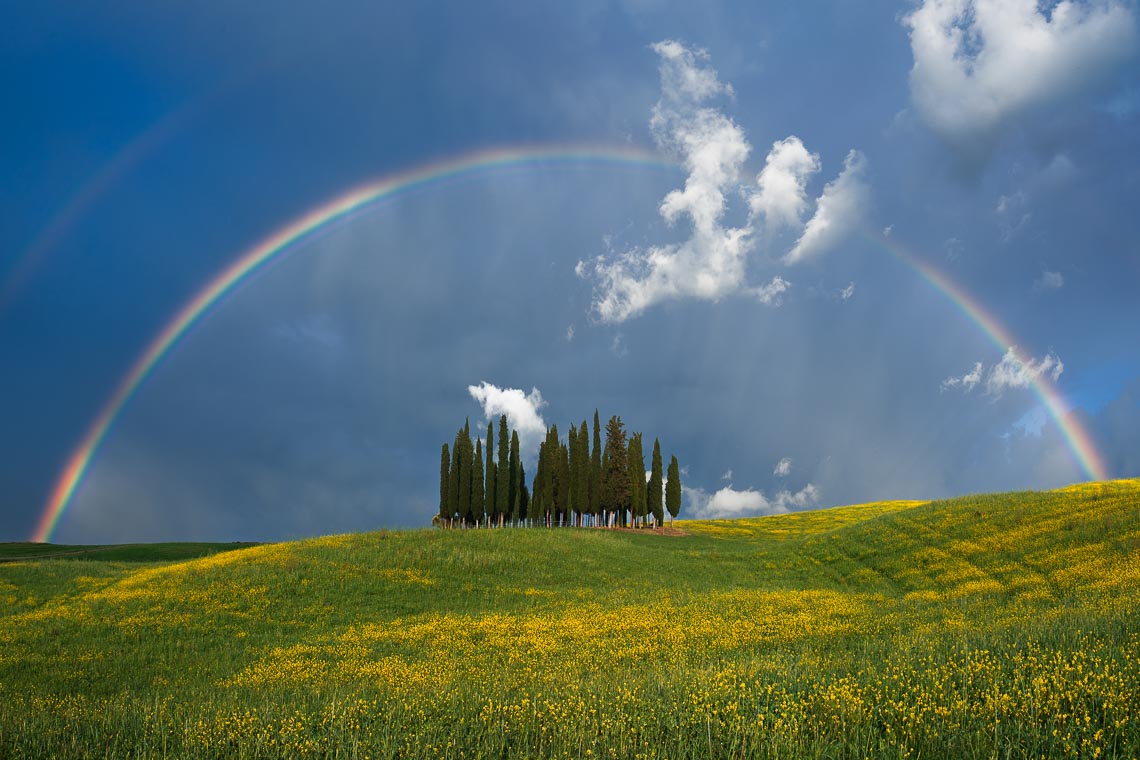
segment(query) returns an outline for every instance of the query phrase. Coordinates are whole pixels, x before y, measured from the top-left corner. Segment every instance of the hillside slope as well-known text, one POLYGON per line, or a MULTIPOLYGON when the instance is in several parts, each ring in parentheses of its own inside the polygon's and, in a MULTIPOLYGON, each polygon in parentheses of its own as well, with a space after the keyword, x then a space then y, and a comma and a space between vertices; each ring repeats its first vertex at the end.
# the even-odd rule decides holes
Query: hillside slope
POLYGON ((998 494, 935 502, 893 502, 745 520, 682 523, 686 537, 566 529, 376 532, 253 547, 184 562, 145 565, 81 560, 0 564, 0 755, 104 755, 159 749, 176 756, 247 755, 472 756, 734 756, 749 755, 860 757, 871 754, 938 756, 1134 756, 1140 753, 1140 481, 1115 481, 1040 493, 998 494))

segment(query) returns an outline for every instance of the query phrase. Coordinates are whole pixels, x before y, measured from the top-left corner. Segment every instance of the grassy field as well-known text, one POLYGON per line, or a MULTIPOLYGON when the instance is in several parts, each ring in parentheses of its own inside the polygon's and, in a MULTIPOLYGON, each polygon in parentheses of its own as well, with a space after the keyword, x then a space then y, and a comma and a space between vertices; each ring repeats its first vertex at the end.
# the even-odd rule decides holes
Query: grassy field
POLYGON ((69 545, 22 542, 0 542, 0 563, 5 562, 51 559, 93 559, 110 562, 157 562, 196 559, 217 553, 257 545, 252 543, 199 543, 185 542, 108 545, 69 545))
POLYGON ((0 756, 5 757, 815 757, 1138 757, 1140 747, 1140 481, 1118 481, 1047 492, 990 495, 927 503, 896 502, 747 520, 684 523, 685 537, 565 529, 375 532, 225 551, 196 560, 132 563, 106 554, 0 564, 0 756))

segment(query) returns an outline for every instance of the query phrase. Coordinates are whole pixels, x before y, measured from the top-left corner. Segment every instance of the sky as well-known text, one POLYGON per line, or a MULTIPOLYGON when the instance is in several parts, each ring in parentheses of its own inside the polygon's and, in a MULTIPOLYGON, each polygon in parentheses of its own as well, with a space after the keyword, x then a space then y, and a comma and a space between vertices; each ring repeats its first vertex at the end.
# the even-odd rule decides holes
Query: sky
POLYGON ((13 6, 0 33, 0 70, 7 102, 0 139, 0 539, 84 543, 171 540, 275 540, 390 527, 425 527, 437 509, 439 448, 467 418, 482 433, 488 418, 507 413, 531 464, 544 428, 615 414, 682 463, 683 518, 759 515, 886 499, 928 499, 1140 475, 1140 11, 1134 1, 916 0, 774 4, 738 2, 421 3, 253 4, 56 3, 13 6), (228 269, 255 256, 258 266, 219 285, 228 269))

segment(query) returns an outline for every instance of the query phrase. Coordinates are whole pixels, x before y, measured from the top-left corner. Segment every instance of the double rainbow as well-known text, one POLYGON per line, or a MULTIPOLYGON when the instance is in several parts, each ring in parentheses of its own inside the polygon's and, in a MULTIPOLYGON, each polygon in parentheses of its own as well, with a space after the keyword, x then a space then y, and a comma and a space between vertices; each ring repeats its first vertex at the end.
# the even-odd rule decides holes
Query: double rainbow
MULTIPOLYGON (((299 246, 326 228, 405 192, 456 177, 494 169, 543 164, 616 164, 678 170, 677 164, 645 150, 631 147, 546 146, 483 150, 419 166, 358 187, 302 215, 256 245, 223 270, 178 311, 133 364, 69 458, 50 493, 31 540, 42 543, 50 540, 98 449, 125 406, 161 360, 177 343, 221 298, 276 257, 299 246)), ((873 237, 900 260, 905 261, 976 323, 1003 351, 1016 344, 1004 328, 946 276, 916 258, 888 238, 873 237)), ((1081 468, 1091 479, 1106 479, 1106 469, 1090 435, 1075 417, 1068 415, 1058 391, 1042 376, 1034 384, 1034 389, 1057 424, 1081 468)))

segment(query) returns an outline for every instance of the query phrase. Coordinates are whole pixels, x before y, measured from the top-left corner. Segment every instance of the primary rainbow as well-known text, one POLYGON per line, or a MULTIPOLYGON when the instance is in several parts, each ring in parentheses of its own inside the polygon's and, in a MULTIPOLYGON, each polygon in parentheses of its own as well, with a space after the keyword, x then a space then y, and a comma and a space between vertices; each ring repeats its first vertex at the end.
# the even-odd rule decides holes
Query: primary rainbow
POLYGON ((555 145, 481 150, 413 168, 358 187, 312 210, 288 224, 239 257, 191 299, 153 340, 120 383, 69 458, 50 495, 31 540, 44 543, 50 539, 99 447, 117 416, 162 358, 191 327, 223 296, 274 258, 309 239, 322 230, 397 194, 462 175, 492 169, 526 165, 587 163, 631 165, 678 170, 677 164, 649 151, 631 146, 563 146, 555 145))
MULTIPOLYGON (((158 334, 131 367, 67 461, 48 499, 31 540, 39 543, 49 540, 89 467, 93 457, 120 412, 157 365, 187 331, 222 297, 273 259, 294 248, 330 226, 398 194, 458 176, 491 169, 547 163, 586 163, 631 165, 678 170, 678 164, 651 152, 634 147, 580 146, 539 146, 483 150, 424 165, 360 186, 299 217, 239 257, 192 298, 158 334)), ((1003 352, 1017 345, 1005 328, 944 274, 909 253, 897 242, 883 235, 866 235, 913 269, 960 308, 1003 352)), ((1107 479, 1107 469, 1088 432, 1075 417, 1068 415, 1059 392, 1042 376, 1032 386, 1059 427, 1082 470, 1092 479, 1107 479)))
MULTIPOLYGON (((1018 343, 1004 326, 971 296, 944 274, 918 256, 908 251, 899 241, 888 235, 864 232, 865 237, 881 246, 895 257, 913 269, 928 283, 954 303, 1003 353, 1011 349, 1020 362, 1026 363, 1027 359, 1017 348, 1018 343)), ((1069 413, 1063 398, 1054 384, 1042 373, 1030 385, 1056 424, 1078 465, 1088 478, 1094 480, 1108 480, 1108 469, 1090 433, 1076 416, 1069 413)))

